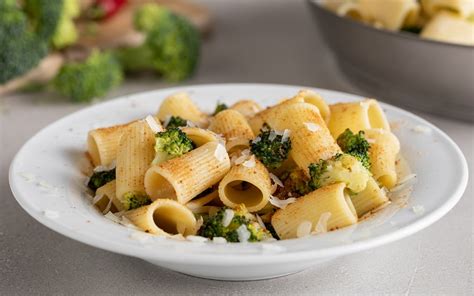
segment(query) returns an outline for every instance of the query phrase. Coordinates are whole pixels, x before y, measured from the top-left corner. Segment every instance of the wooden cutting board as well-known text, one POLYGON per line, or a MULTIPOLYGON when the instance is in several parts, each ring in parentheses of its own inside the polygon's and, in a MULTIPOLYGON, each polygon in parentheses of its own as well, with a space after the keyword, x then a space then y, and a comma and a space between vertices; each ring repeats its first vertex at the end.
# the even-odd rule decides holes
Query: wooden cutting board
POLYGON ((145 3, 154 3, 165 6, 176 13, 185 17, 192 23, 205 35, 211 31, 212 25, 212 19, 209 10, 205 7, 186 0, 129 0, 127 4, 116 14, 110 18, 99 23, 99 25, 92 25, 89 23, 80 22, 78 25, 80 36, 78 44, 83 46, 90 47, 111 48, 123 46, 135 46, 141 44, 144 38, 143 34, 135 30, 133 26, 133 17, 136 8, 145 3))

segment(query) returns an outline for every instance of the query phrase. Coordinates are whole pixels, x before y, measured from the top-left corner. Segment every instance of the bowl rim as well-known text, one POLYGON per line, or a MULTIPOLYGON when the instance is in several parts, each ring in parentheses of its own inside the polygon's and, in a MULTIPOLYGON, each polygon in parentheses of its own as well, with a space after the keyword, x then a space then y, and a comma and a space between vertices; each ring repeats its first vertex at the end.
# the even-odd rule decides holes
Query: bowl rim
POLYGON ((314 8, 331 17, 337 21, 345 23, 349 25, 355 26, 361 29, 372 32, 382 35, 387 35, 395 38, 409 40, 415 42, 443 46, 452 48, 456 48, 462 50, 474 50, 474 46, 445 42, 430 39, 422 38, 418 35, 412 33, 401 31, 393 31, 382 28, 379 29, 359 21, 354 20, 350 18, 340 16, 333 12, 323 7, 322 6, 321 0, 307 0, 308 3, 314 8))
MULTIPOLYGON (((438 133, 449 145, 462 165, 459 169, 461 174, 459 182, 447 200, 430 213, 403 227, 381 235, 337 246, 333 246, 315 250, 311 249, 274 253, 246 254, 201 254, 197 256, 172 250, 164 254, 143 247, 139 245, 132 246, 116 243, 101 240, 94 236, 77 232, 71 232, 59 223, 47 218, 28 204, 27 198, 23 194, 17 181, 16 168, 20 161, 20 157, 29 145, 31 141, 49 129, 81 113, 86 113, 99 105, 104 106, 122 101, 130 101, 136 96, 143 96, 169 91, 174 92, 191 88, 226 87, 230 88, 241 87, 287 87, 303 89, 310 89, 344 96, 361 97, 351 94, 318 88, 292 85, 247 83, 220 83, 214 84, 189 85, 141 92, 131 95, 125 95, 113 100, 104 102, 84 108, 65 116, 41 129, 24 144, 14 157, 9 169, 9 182, 11 190, 16 200, 27 213, 40 223, 54 231, 72 239, 94 247, 121 254, 141 258, 147 260, 155 260, 163 262, 222 266, 230 264, 239 265, 251 265, 302 261, 339 256, 353 253, 383 245, 398 240, 421 230, 438 220, 453 208, 463 195, 468 183, 468 168, 466 160, 462 152, 453 140, 437 127, 420 117, 402 109, 382 102, 382 107, 391 109, 401 114, 424 124, 438 133)), ((251 243, 255 245, 268 245, 268 243, 251 243)))

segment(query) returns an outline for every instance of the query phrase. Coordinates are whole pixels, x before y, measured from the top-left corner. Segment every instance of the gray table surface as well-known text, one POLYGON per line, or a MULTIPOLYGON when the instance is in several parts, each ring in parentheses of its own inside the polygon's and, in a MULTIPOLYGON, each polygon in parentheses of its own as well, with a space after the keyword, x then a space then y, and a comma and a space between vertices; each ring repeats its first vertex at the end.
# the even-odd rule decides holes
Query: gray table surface
MULTIPOLYGON (((24 142, 48 124, 84 106, 67 103, 53 94, 19 94, 0 99, 0 199, 0 295, 152 295, 189 295, 193 294, 226 295, 253 294, 257 295, 368 294, 421 294, 472 295, 473 182, 471 177, 466 193, 457 206, 442 219, 423 231, 397 242, 382 247, 337 259, 323 266, 282 278, 252 282, 223 282, 199 279, 175 273, 152 265, 140 260, 99 250, 64 237, 37 223, 23 211, 13 198, 8 185, 7 172, 12 158, 24 142)), ((196 76, 186 83, 247 82, 262 82, 306 85, 357 93, 361 92, 351 87, 338 73, 335 63, 316 30, 303 1, 209 1, 202 1, 209 5, 216 18, 216 28, 213 37, 204 44, 201 66, 196 76)), ((461 148, 467 157, 471 172, 474 165, 474 125, 418 113, 448 133, 461 148)), ((148 77, 127 82, 108 97, 168 86, 148 77)))

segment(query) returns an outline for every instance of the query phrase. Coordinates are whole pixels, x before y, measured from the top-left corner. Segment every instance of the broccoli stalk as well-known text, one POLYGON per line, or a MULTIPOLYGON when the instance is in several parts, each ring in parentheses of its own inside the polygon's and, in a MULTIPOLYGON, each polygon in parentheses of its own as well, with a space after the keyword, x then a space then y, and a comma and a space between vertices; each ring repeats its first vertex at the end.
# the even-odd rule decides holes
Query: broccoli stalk
POLYGON ((200 36, 198 31, 185 19, 158 5, 149 3, 143 5, 135 12, 134 25, 137 30, 146 34, 146 39, 143 45, 133 49, 125 48, 117 50, 117 55, 123 66, 126 71, 147 70, 147 69, 154 70, 161 74, 165 79, 172 81, 179 81, 187 78, 193 74, 196 68, 200 53, 200 36))
POLYGON ((337 143, 340 147, 343 152, 351 155, 357 158, 366 168, 370 170, 370 162, 369 153, 370 145, 364 136, 364 132, 360 131, 355 135, 350 129, 346 129, 343 133, 339 135, 337 139, 337 143))
POLYGON ((371 173, 354 157, 348 154, 338 154, 327 160, 321 160, 317 163, 313 163, 309 165, 310 180, 307 185, 313 190, 329 185, 340 182, 346 183, 348 189, 349 189, 354 193, 358 193, 365 189, 371 173))
POLYGON ((261 241, 272 237, 269 231, 259 225, 256 221, 254 216, 249 213, 244 206, 240 206, 232 210, 226 207, 221 208, 215 215, 206 218, 202 226, 199 231, 199 235, 206 237, 211 239, 215 237, 223 237, 229 242, 240 242, 245 236, 238 234, 243 230, 238 228, 244 228, 243 232, 247 232, 249 236, 247 241, 252 242, 261 241), (226 215, 226 211, 232 211, 233 215, 232 219, 228 221, 228 225, 224 225, 224 220, 226 215))
POLYGON ((63 65, 58 74, 52 82, 54 88, 63 95, 68 97, 77 102, 87 102, 94 98, 105 96, 107 92, 117 86, 122 82, 123 78, 122 70, 119 64, 112 54, 95 50, 90 55, 84 62, 70 62, 63 65))
POLYGON ((165 127, 165 128, 169 129, 170 128, 176 128, 184 126, 186 126, 188 121, 178 116, 171 116, 167 121, 165 127))
POLYGON ((291 140, 288 138, 283 141, 283 135, 279 134, 274 130, 270 129, 270 127, 265 123, 260 132, 257 138, 251 141, 250 142, 250 150, 267 168, 271 169, 275 169, 279 168, 282 164, 288 157, 289 152, 291 148, 291 140))
POLYGON ((167 130, 162 132, 158 132, 155 137, 155 150, 156 154, 152 164, 158 164, 168 160, 182 155, 190 151, 194 148, 193 142, 187 137, 187 135, 178 128, 168 128, 167 130))
POLYGON ((224 103, 218 103, 216 106, 216 107, 213 113, 213 116, 217 115, 218 113, 227 109, 228 109, 228 106, 224 103))
POLYGON ((107 171, 94 172, 92 176, 90 178, 87 185, 91 190, 95 192, 96 190, 111 181, 115 180, 116 176, 116 170, 115 168, 107 171))

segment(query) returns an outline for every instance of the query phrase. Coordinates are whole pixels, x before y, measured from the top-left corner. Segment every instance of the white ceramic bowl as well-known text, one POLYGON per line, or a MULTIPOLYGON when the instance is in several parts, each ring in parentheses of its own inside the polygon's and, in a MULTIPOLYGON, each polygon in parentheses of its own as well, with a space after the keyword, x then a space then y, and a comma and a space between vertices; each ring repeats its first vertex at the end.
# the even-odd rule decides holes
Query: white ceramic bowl
MULTIPOLYGON (((467 164, 460 150, 452 140, 440 130, 424 120, 410 113, 389 105, 383 104, 389 120, 398 126, 394 131, 400 139, 403 154, 418 177, 407 206, 401 209, 393 203, 370 219, 363 221, 357 225, 329 233, 301 239, 295 239, 270 243, 220 244, 179 241, 152 236, 115 223, 105 218, 93 207, 84 192, 84 179, 79 166, 85 161, 86 137, 87 131, 93 128, 126 122, 155 112, 163 98, 176 91, 187 91, 204 110, 212 111, 217 101, 230 103, 243 98, 253 98, 263 105, 273 104, 281 98, 293 95, 304 87, 260 84, 222 84, 179 87, 143 93, 95 105, 70 115, 45 128, 29 140, 17 154, 11 165, 9 176, 12 192, 24 210, 44 225, 68 237, 99 248, 126 255, 133 256, 172 270, 200 277, 228 280, 252 280, 276 277, 296 272, 334 258, 375 247, 400 239, 426 227, 442 217, 458 202, 467 184, 467 164), (413 210, 413 206, 423 207, 423 212, 413 210)), ((362 99, 357 96, 327 90, 316 89, 329 103, 362 99)))

